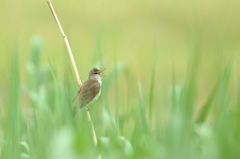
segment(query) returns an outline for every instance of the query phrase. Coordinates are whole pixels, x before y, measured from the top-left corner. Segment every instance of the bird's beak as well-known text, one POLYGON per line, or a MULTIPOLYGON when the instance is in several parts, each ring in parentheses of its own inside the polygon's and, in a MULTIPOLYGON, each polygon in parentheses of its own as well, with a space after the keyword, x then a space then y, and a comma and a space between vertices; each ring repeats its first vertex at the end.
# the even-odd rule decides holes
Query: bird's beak
POLYGON ((103 69, 101 70, 100 71, 100 76, 103 76, 107 77, 107 75, 102 75, 101 72, 107 69, 103 69))
POLYGON ((107 69, 103 69, 99 71, 101 72, 100 73, 105 70, 107 69))

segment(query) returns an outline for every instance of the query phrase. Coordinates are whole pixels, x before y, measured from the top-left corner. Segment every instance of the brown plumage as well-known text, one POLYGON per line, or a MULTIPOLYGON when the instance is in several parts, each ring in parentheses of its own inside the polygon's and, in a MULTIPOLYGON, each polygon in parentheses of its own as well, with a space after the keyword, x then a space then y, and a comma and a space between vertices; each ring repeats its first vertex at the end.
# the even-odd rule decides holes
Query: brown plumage
MULTIPOLYGON (((88 80, 83 83, 76 96, 73 101, 73 103, 77 96, 78 97, 79 103, 79 107, 82 108, 86 106, 90 103, 96 100, 100 94, 101 92, 100 88, 102 83, 101 80, 102 76, 105 76, 100 73, 104 70, 98 70, 97 68, 93 68, 89 73, 89 75, 88 80)), ((76 113, 76 106, 74 106, 73 110, 73 114, 75 117, 76 113)))

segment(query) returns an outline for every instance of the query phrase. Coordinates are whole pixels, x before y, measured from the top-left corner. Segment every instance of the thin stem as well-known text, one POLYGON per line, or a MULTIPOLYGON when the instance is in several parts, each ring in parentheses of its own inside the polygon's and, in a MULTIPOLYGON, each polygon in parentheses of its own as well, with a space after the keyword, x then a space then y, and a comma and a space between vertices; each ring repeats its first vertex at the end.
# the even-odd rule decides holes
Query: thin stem
MULTIPOLYGON (((76 65, 71 49, 67 38, 66 35, 65 35, 60 23, 56 14, 50 0, 47 0, 47 2, 51 11, 56 22, 59 28, 62 35, 68 51, 70 58, 75 74, 79 87, 81 87, 82 83, 79 75, 78 72, 76 65)), ((97 139, 93 123, 91 119, 91 116, 89 111, 86 111, 87 113, 88 120, 90 121, 92 128, 92 132, 94 144, 97 145, 97 139)), ((98 157, 99 158, 101 158, 100 154, 98 157)), ((87 107, 86 108, 87 110, 87 107)))
POLYGON ((47 2, 51 11, 56 22, 59 28, 65 43, 69 54, 70 58, 74 71, 79 87, 81 87, 82 83, 78 72, 77 68, 72 52, 67 38, 58 19, 58 18, 52 5, 50 0, 47 0, 47 2))

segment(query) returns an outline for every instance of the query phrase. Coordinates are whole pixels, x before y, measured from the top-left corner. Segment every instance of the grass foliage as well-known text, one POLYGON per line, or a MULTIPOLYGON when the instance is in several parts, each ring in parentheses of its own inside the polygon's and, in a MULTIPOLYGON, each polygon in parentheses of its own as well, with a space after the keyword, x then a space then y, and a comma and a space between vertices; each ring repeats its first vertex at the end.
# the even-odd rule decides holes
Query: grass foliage
POLYGON ((232 62, 229 62, 224 71, 219 73, 219 77, 214 87, 205 102, 195 114, 195 107, 196 86, 198 69, 197 57, 193 57, 188 73, 183 81, 177 85, 173 75, 172 85, 167 98, 169 99, 168 109, 164 112, 166 118, 161 118, 158 111, 161 106, 153 104, 157 97, 154 92, 156 82, 154 64, 152 69, 151 84, 147 93, 142 90, 142 83, 138 81, 138 99, 135 100, 131 99, 131 85, 133 78, 130 69, 122 65, 116 65, 116 67, 109 71, 109 77, 104 79, 101 98, 90 107, 93 121, 96 131, 98 139, 98 145, 96 148, 93 143, 91 126, 87 119, 86 114, 84 110, 79 110, 76 118, 72 118, 71 109, 72 105, 71 101, 75 94, 77 89, 71 72, 66 71, 64 80, 58 80, 57 73, 50 64, 44 67, 40 66, 41 48, 43 43, 38 39, 34 39, 31 45, 31 51, 29 55, 29 59, 26 65, 27 84, 22 84, 20 80, 18 66, 18 52, 12 58, 11 70, 9 78, 9 84, 6 99, 1 102, 1 116, 0 120, 2 127, 2 134, 0 142, 2 159, 18 158, 25 159, 52 159, 67 158, 71 159, 82 158, 97 158, 99 154, 104 158, 115 158, 113 159, 132 158, 167 158, 171 159, 178 158, 218 159, 235 158, 240 155, 240 108, 240 88, 235 102, 229 102, 229 80, 231 77, 231 72, 232 62), (108 96, 108 92, 113 84, 118 88, 118 76, 122 73, 128 81, 128 89, 125 93, 116 91, 116 104, 110 106, 108 96), (130 98, 125 112, 121 111, 123 107, 120 98, 126 94, 130 98))
POLYGON ((81 78, 84 82, 91 67, 107 68, 104 74, 109 76, 103 79, 102 92, 98 100, 89 106, 92 119, 99 145, 94 145, 91 125, 88 120, 84 109, 78 110, 77 115, 74 119, 71 110, 75 103, 71 102, 78 89, 76 80, 69 62, 69 58, 59 32, 45 1, 38 1, 26 0, 26 3, 15 1, 0 1, 0 17, 2 21, 0 27, 0 131, 0 159, 97 159, 100 153, 102 159, 240 159, 240 96, 239 73, 239 39, 240 35, 239 6, 239 1, 235 0, 231 1, 158 1, 154 0, 142 1, 54 1, 54 6, 71 45, 81 78), (29 40, 37 34, 43 38, 34 38, 29 47, 29 40))

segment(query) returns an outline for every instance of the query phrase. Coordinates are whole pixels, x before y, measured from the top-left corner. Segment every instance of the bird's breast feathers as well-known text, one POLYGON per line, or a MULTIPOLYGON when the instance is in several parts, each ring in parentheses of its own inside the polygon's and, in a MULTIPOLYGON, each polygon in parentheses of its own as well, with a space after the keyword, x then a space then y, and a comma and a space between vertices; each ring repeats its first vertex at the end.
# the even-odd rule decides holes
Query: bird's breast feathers
POLYGON ((101 91, 100 89, 99 92, 91 102, 91 103, 98 99, 99 95, 100 97, 101 91))
POLYGON ((98 81, 94 83, 94 87, 95 87, 93 91, 94 96, 95 96, 91 102, 91 103, 96 100, 97 100, 101 93, 101 91, 100 87, 102 83, 101 80, 95 80, 98 81))
POLYGON ((88 80, 84 82, 80 91, 79 98, 80 103, 81 107, 83 107, 88 104, 96 100, 99 96, 101 91, 100 90, 101 83, 97 80, 93 79, 88 79, 88 80))

